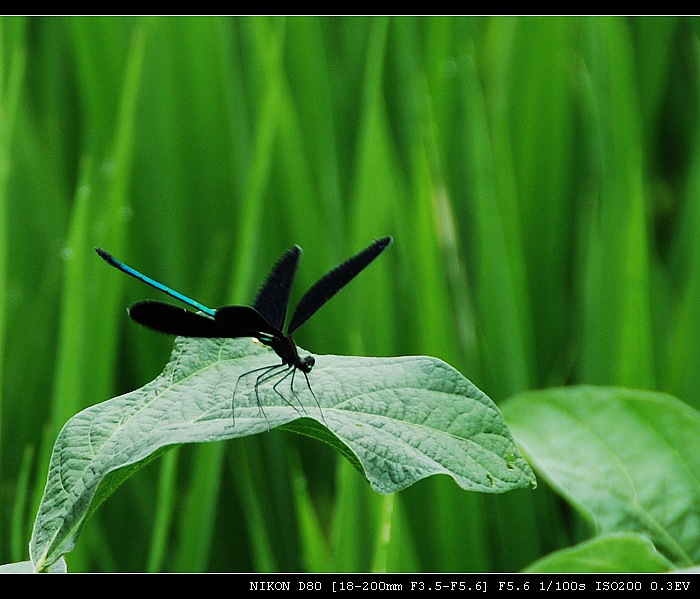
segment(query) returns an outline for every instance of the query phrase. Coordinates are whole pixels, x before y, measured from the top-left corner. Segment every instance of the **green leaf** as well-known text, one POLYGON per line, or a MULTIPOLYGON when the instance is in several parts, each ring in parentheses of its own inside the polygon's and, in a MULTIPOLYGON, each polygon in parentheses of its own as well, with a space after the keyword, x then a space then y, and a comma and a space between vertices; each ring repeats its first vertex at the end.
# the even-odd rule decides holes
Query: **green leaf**
POLYGON ((309 379, 313 396, 300 371, 269 378, 264 367, 281 364, 275 353, 250 339, 177 339, 171 359, 161 375, 140 389, 89 408, 72 418, 61 431, 54 447, 47 484, 30 545, 31 560, 41 572, 73 547, 85 519, 125 478, 170 445, 223 440, 267 431, 278 426, 325 441, 338 449, 364 473, 373 489, 381 493, 396 492, 432 474, 448 474, 464 489, 496 493, 536 483, 532 471, 517 450, 498 408, 488 397, 446 363, 430 357, 372 358, 319 355, 309 379))
MULTIPOLYGON (((8 564, 0 565, 0 574, 24 574, 35 573, 35 568, 32 561, 24 561, 8 564)), ((60 558, 51 565, 45 572, 50 573, 67 573, 67 568, 64 558, 60 558)))
POLYGON ((633 533, 619 533, 600 536, 571 548, 556 552, 536 562, 527 568, 526 572, 594 573, 645 572, 666 572, 673 569, 673 564, 660 554, 647 537, 633 533))
POLYGON ((700 413, 668 394, 616 388, 581 387, 521 393, 504 404, 503 409, 519 446, 541 475, 591 522, 596 533, 636 532, 649 538, 663 554, 678 567, 687 567, 700 561, 700 413))

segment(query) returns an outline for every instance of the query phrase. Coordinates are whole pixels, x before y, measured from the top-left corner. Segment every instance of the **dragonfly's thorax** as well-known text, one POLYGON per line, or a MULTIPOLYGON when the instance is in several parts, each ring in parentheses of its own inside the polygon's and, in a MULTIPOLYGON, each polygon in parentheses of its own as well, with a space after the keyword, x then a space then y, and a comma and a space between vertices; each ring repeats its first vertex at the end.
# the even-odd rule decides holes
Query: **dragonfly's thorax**
POLYGON ((305 373, 309 373, 315 364, 314 356, 308 355, 303 358, 300 356, 296 345, 292 337, 289 335, 280 334, 275 336, 267 335, 261 335, 259 339, 262 343, 273 349, 286 365, 295 367, 305 373))

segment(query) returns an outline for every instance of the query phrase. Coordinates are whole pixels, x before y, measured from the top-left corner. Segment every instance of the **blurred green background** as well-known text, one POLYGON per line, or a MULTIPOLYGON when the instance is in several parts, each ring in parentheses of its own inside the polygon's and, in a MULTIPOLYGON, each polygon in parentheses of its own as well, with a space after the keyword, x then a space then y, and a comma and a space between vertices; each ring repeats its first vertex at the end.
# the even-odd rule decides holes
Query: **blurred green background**
MULTIPOLYGON (((173 341, 132 324, 125 313, 130 302, 159 294, 107 267, 92 250, 96 245, 208 306, 248 302, 276 257, 295 242, 305 249, 292 302, 322 274, 381 235, 394 235, 392 248, 297 333, 297 342, 313 353, 376 355, 428 354, 450 362, 498 403, 523 390, 584 382, 668 391, 697 409, 700 364, 700 141, 698 126, 699 20, 673 17, 617 18, 446 17, 244 18, 36 18, 2 17, 0 26, 0 563, 24 560, 53 442, 65 421, 83 408, 136 388, 158 375, 167 360, 173 341)), ((329 448, 279 430, 255 438, 171 450, 127 481, 91 518, 67 561, 71 571, 518 571, 542 556, 586 537, 585 525, 545 486, 495 497, 463 492, 448 477, 433 477, 389 498, 375 495, 361 476, 329 448)))

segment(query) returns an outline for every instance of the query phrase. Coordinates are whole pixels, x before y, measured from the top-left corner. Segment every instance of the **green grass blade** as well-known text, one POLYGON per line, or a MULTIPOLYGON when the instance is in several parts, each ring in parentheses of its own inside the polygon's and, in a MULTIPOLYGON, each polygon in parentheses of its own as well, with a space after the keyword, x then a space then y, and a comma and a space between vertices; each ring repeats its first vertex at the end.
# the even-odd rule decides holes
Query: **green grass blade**
MULTIPOLYGON (((0 57, 0 303, 2 307, 0 311, 0 479, 5 478, 2 465, 4 460, 3 449, 4 445, 3 432, 5 428, 3 417, 5 410, 4 391, 5 387, 4 372, 6 344, 6 315, 9 248, 7 224, 8 210, 8 182, 13 165, 12 160, 13 136, 16 124, 18 104, 22 88, 26 57, 24 47, 21 43, 10 46, 10 63, 6 66, 5 56, 0 57)), ((0 54, 4 53, 4 40, 7 30, 0 22, 0 54)), ((0 548, 5 543, 4 536, 0 531, 0 548)), ((3 524, 0 520, 0 530, 3 524)))
POLYGON ((159 475, 158 498, 155 517, 153 519, 153 528, 146 571, 151 573, 163 571, 165 568, 169 543, 169 532, 173 524, 176 506, 176 479, 179 460, 179 451, 175 449, 164 456, 162 462, 159 475))
POLYGON ((598 156, 594 157, 602 170, 598 173, 604 180, 594 181, 591 196, 584 198, 587 225, 581 232, 585 246, 584 321, 581 376, 584 381, 651 388, 655 380, 652 355, 649 284, 649 254, 642 146, 639 133, 641 124, 633 78, 633 67, 628 30, 620 19, 595 19, 586 22, 585 33, 588 37, 588 60, 594 116, 594 133, 599 136, 598 156))
POLYGON ((178 550, 173 559, 172 570, 176 572, 204 572, 210 557, 209 553, 212 549, 213 530, 216 525, 217 498, 220 492, 221 470, 224 453, 224 448, 221 444, 197 448, 193 468, 193 479, 189 487, 189 494, 182 508, 185 518, 179 532, 184 536, 178 544, 178 550))

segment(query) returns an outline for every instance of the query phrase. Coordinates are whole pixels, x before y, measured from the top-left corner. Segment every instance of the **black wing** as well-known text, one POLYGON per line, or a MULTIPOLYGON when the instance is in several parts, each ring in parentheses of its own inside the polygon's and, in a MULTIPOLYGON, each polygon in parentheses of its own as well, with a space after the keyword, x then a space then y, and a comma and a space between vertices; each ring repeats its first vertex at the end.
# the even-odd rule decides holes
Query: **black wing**
POLYGON ((274 337, 283 335, 279 329, 270 325, 262 315, 254 308, 247 306, 235 305, 218 308, 215 313, 214 322, 223 329, 232 331, 238 334, 228 336, 243 337, 254 337, 259 338, 261 333, 274 337))
POLYGON ((129 309, 129 315, 137 323, 162 333, 187 337, 222 338, 259 337, 261 333, 274 336, 281 335, 279 331, 269 326, 263 317, 252 308, 247 306, 225 306, 216 310, 214 318, 163 302, 148 300, 134 303, 129 309))
POLYGON ((290 293, 302 251, 299 246, 294 246, 284 253, 275 264, 257 294, 252 307, 264 318, 268 325, 280 331, 283 329, 286 317, 290 293))
POLYGON ((389 235, 376 241, 364 250, 349 259, 326 274, 307 291, 300 301, 294 313, 287 331, 291 335, 295 330, 305 322, 334 295, 355 277, 386 249, 394 241, 389 235))
POLYGON ((244 336, 248 335, 232 335, 230 331, 212 318, 200 313, 196 313, 183 308, 159 301, 148 300, 134 303, 129 309, 129 315, 137 323, 162 333, 180 336, 214 338, 244 336))

